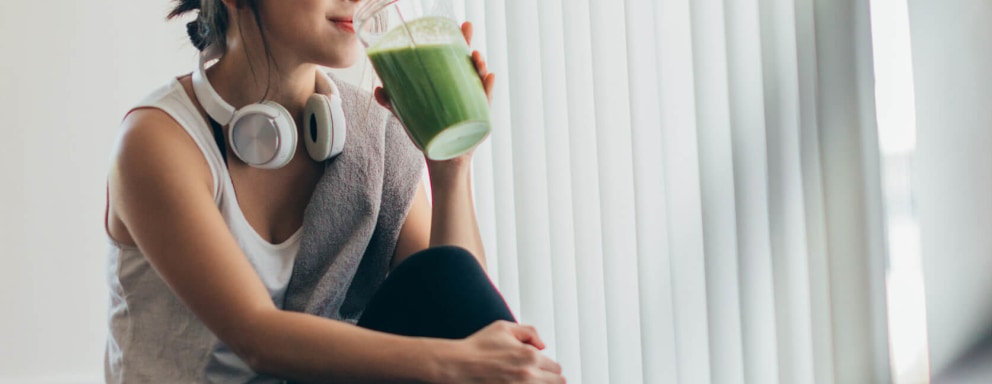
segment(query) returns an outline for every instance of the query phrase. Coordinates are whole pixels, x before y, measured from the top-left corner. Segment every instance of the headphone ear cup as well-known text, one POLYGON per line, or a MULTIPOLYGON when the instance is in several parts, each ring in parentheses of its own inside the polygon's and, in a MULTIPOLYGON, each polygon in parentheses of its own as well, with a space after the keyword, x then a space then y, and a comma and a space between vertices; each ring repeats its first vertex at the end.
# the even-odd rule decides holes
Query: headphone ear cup
POLYGON ((248 165, 258 168, 267 169, 277 169, 287 165, 294 155, 298 139, 296 125, 288 111, 276 102, 267 101, 263 103, 248 105, 237 112, 230 125, 229 136, 235 154, 248 165))
POLYGON ((314 93, 308 100, 305 110, 303 124, 307 150, 313 160, 320 161, 327 160, 337 156, 343 151, 347 131, 341 99, 335 95, 329 96, 314 93))

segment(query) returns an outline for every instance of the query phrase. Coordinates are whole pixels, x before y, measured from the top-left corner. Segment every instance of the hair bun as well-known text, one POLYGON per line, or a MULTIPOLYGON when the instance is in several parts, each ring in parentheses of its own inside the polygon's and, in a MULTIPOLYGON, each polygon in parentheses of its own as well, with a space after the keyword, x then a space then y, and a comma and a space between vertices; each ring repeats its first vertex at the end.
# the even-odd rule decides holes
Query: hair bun
POLYGON ((209 30, 199 19, 187 23, 187 33, 192 43, 196 49, 202 51, 206 48, 207 38, 209 34, 209 30))
POLYGON ((197 49, 202 51, 205 47, 209 30, 206 23, 202 21, 203 17, 202 10, 202 0, 174 0, 176 6, 169 12, 168 19, 173 19, 197 10, 197 18, 193 21, 187 23, 187 33, 192 43, 197 49))

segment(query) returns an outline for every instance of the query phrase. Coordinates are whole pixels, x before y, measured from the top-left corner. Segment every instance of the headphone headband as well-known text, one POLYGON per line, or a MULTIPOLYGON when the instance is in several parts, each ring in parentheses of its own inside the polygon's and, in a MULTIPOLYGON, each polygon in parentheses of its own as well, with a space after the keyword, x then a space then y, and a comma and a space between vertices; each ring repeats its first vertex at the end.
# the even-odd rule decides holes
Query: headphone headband
POLYGON ((194 92, 200 103, 210 117, 223 126, 229 124, 232 120, 236 112, 235 108, 222 99, 210 83, 206 76, 206 62, 221 58, 221 53, 216 46, 210 46, 205 48, 198 58, 197 65, 192 75, 192 79, 194 92))
MULTIPOLYGON (((221 58, 222 52, 215 46, 209 46, 204 49, 198 58, 196 67, 192 74, 192 80, 194 93, 205 110, 210 117, 223 126, 228 125, 233 119, 237 110, 223 99, 216 91, 207 78, 206 73, 206 63, 221 58)), ((322 76, 329 86, 333 95, 340 95, 339 87, 336 84, 326 72, 322 70, 318 70, 319 75, 322 76)))
MULTIPOLYGON (((291 113, 276 102, 266 101, 255 103, 236 109, 222 98, 210 83, 206 75, 206 64, 221 57, 223 52, 212 45, 206 48, 199 56, 196 67, 192 74, 194 93, 205 111, 213 121, 223 126, 228 126, 228 138, 236 156, 249 165, 264 169, 277 169, 288 163, 294 156, 298 140, 298 128, 291 113)), ((343 150, 346 133, 343 106, 339 89, 328 73, 317 69, 319 74, 315 82, 315 94, 310 96, 304 109, 303 128, 306 146, 311 158, 320 162, 332 158, 343 150), (331 94, 323 94, 329 89, 331 94), (321 78, 327 83, 322 83, 321 78)))

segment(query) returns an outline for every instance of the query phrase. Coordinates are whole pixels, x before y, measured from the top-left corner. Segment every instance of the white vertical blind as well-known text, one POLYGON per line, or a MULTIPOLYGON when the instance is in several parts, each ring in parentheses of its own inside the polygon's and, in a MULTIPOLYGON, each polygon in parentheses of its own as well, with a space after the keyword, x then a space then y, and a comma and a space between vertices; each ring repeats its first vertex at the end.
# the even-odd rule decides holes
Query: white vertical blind
POLYGON ((537 8, 534 2, 511 1, 506 3, 506 17, 514 23, 507 31, 508 46, 513 47, 514 55, 509 56, 510 85, 509 94, 513 113, 511 119, 514 187, 516 198, 516 220, 521 299, 521 321, 533 324, 544 331, 542 338, 548 345, 547 352, 550 356, 555 357, 555 333, 551 263, 547 176, 548 172, 545 157, 544 112, 539 40, 532 37, 539 36, 537 8))
POLYGON ((744 383, 744 376, 737 247, 735 193, 728 78, 728 69, 723 0, 693 0, 691 4, 693 47, 694 56, 700 183, 699 192, 702 198, 703 229, 710 338, 710 350, 711 366, 721 368, 712 370, 711 381, 718 383, 744 383))
POLYGON ((827 254, 830 282, 831 318, 834 353, 834 374, 836 382, 890 382, 885 328, 883 251, 876 242, 883 232, 878 216, 881 206, 879 194, 877 130, 874 121, 873 75, 869 59, 871 55, 867 2, 850 0, 833 3, 828 8, 817 1, 815 11, 818 81, 819 134, 822 163, 827 254))
POLYGON ((662 152, 666 191, 665 198, 669 237, 668 247, 671 266, 671 279, 675 336, 678 366, 678 382, 683 383, 709 383, 711 375, 705 271, 702 216, 696 134, 694 70, 690 0, 664 0, 655 3, 654 17, 657 27, 654 36, 645 36, 645 43, 656 46, 658 58, 658 87, 661 118, 662 143, 656 144, 654 150, 662 152))
POLYGON ((827 247, 827 232, 825 222, 825 202, 819 134, 819 107, 817 59, 818 52, 815 29, 815 0, 795 0, 799 75, 800 109, 802 169, 805 203, 805 220, 807 232, 807 258, 809 262, 809 278, 814 370, 815 384, 834 383, 834 374, 832 308, 830 293, 830 271, 827 247))
POLYGON ((611 383, 643 382, 642 373, 637 263, 636 226, 634 199, 633 165, 631 155, 631 120, 629 106, 629 85, 625 28, 618 27, 626 24, 623 3, 589 0, 592 34, 593 79, 599 161, 603 247, 608 345, 611 383))
POLYGON ((737 227, 741 292, 742 334, 744 349, 745 381, 749 383, 779 383, 779 372, 770 230, 767 156, 751 155, 767 153, 766 121, 764 107, 764 79, 762 67, 761 35, 758 0, 739 0, 725 3, 728 41, 730 109, 733 132, 733 157, 736 189, 737 227))
POLYGON ((798 63, 795 8, 793 0, 760 0, 760 11, 764 65, 764 81, 768 168, 768 198, 772 202, 769 213, 777 321, 779 332, 778 343, 780 380, 785 383, 812 383, 812 349, 810 345, 809 293, 807 259, 796 255, 806 255, 803 183, 801 169, 799 130, 800 115, 799 110, 798 63))
POLYGON ((492 141, 492 164, 493 196, 496 215, 496 243, 499 253, 486 251, 497 261, 499 272, 499 287, 514 313, 520 314, 519 271, 518 266, 513 167, 512 132, 510 128, 511 117, 509 93, 509 80, 513 74, 509 71, 506 32, 507 28, 503 0, 485 1, 485 26, 489 59, 487 63, 491 72, 497 73, 496 86, 500 89, 493 97, 491 116, 493 128, 490 140, 492 141))
MULTIPOLYGON (((494 283, 500 281, 498 257, 499 251, 497 237, 497 229, 495 195, 493 155, 493 140, 487 140, 475 149, 473 156, 473 180, 477 217, 483 241, 486 248, 493 256, 487 258, 487 271, 494 283)), ((487 30, 485 22, 485 8, 483 3, 478 1, 456 1, 456 5, 463 9, 465 19, 473 21, 474 27, 472 48, 481 52, 487 52, 487 30)))
MULTIPOLYGON (((564 45, 566 67, 565 72, 567 88, 568 123, 573 202, 576 271, 578 286, 576 291, 579 299, 579 317, 581 356, 581 368, 567 371, 568 377, 579 382, 594 383, 609 382, 610 365, 606 329, 607 324, 606 309, 605 280, 603 272, 604 259, 602 248, 601 198, 599 189, 600 175, 597 164, 600 156, 597 146, 596 131, 596 115, 593 82, 592 52, 589 3, 584 1, 562 3, 561 10, 565 40, 564 45)), ((556 140, 560 146, 566 143, 556 140)))
POLYGON ((867 18, 857 17, 868 0, 625 0, 621 2, 546 0, 456 0, 455 12, 476 23, 476 49, 482 50, 498 80, 492 109, 493 137, 477 150, 474 173, 477 207, 493 278, 522 322, 535 324, 549 347, 546 353, 561 362, 571 383, 812 383, 885 382, 885 337, 873 326, 880 302, 869 299, 882 292, 876 282, 880 255, 869 230, 859 238, 844 228, 874 229, 871 161, 874 130, 870 73, 864 74, 867 18), (846 286, 862 287, 864 299, 838 300, 853 294, 846 286), (836 237, 857 240, 842 248, 836 237), (870 357, 853 365, 850 356, 870 357))
POLYGON ((575 251, 574 222, 570 163, 572 154, 569 146, 559 144, 570 140, 567 98, 561 96, 568 93, 564 44, 565 39, 562 12, 562 0, 537 1, 540 32, 541 78, 543 90, 544 121, 545 135, 544 148, 547 162, 548 208, 550 229, 551 273, 555 327, 556 356, 563 369, 572 370, 581 368, 581 335, 579 319, 575 251))
POLYGON ((652 44, 639 44, 639 38, 655 35, 654 5, 651 0, 630 0, 626 2, 627 24, 627 40, 632 129, 636 216, 640 291, 642 345, 644 368, 644 382, 676 383, 678 372, 668 239, 665 197, 665 181, 663 153, 657 149, 662 140, 661 121, 657 47, 652 44))

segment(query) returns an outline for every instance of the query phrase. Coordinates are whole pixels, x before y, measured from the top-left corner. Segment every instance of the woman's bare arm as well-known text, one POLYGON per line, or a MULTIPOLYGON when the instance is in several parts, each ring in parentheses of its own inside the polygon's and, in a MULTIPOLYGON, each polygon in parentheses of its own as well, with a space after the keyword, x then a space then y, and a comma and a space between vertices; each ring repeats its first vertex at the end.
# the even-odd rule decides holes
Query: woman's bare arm
POLYGON ((453 349, 453 341, 395 336, 305 314, 282 311, 275 307, 265 287, 235 241, 213 201, 208 166, 193 141, 176 122, 159 110, 146 109, 133 112, 125 121, 125 133, 117 147, 110 181, 111 207, 125 224, 129 234, 173 291, 214 333, 257 371, 298 380, 328 382, 384 382, 435 381, 440 371, 438 354, 453 349))
POLYGON ((431 205, 422 181, 417 187, 412 203, 401 229, 390 267, 394 268, 416 252, 426 249, 430 246, 431 222, 431 205))
MULTIPOLYGON (((451 245, 459 246, 466 249, 476 256, 484 270, 487 264, 484 247, 479 230, 472 196, 471 173, 471 164, 472 152, 447 161, 427 161, 432 190, 433 206, 428 201, 422 184, 419 188, 412 207, 402 228, 393 263, 394 267, 411 254, 423 248, 425 244, 430 246, 451 245)), ((486 94, 490 101, 496 77, 489 73, 486 62, 478 51, 473 51, 471 59, 480 76, 486 94)), ((383 107, 391 109, 388 92, 381 88, 375 90, 375 98, 383 107)), ((471 23, 465 22, 461 28, 467 44, 471 45, 473 30, 471 23)))
POLYGON ((455 245, 466 249, 476 256, 481 265, 485 268, 486 264, 485 252, 478 226, 472 194, 471 173, 471 159, 469 154, 452 160, 441 162, 427 161, 431 179, 433 203, 431 217, 430 246, 455 245))
POLYGON ((423 184, 418 185, 412 205, 401 229, 391 267, 395 267, 414 253, 432 246, 452 245, 464 248, 473 254, 485 270, 486 266, 485 252, 478 227, 472 197, 470 171, 467 164, 463 168, 455 163, 470 161, 467 157, 442 164, 430 164, 434 205, 429 201, 423 184))

